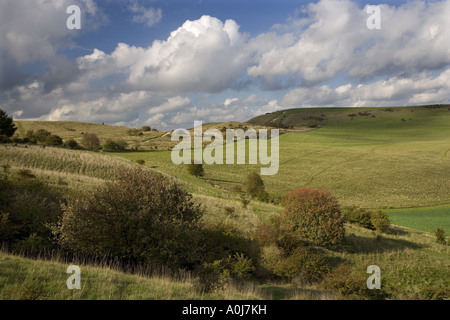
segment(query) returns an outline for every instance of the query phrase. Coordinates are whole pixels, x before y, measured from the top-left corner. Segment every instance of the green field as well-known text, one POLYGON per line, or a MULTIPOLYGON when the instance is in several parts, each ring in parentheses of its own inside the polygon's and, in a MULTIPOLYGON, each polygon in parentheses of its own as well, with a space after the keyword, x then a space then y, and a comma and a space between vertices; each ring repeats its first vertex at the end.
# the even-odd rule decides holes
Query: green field
POLYGON ((443 206, 439 206, 422 208, 394 209, 386 210, 393 224, 402 226, 431 233, 434 233, 437 228, 441 228, 445 230, 448 235, 450 228, 450 205, 445 205, 443 206))

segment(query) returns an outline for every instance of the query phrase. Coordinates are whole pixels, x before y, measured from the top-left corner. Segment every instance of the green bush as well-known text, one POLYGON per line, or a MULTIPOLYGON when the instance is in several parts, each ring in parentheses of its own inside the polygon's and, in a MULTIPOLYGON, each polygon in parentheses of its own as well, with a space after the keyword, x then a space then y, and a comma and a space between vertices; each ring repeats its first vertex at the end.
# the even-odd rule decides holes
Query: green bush
POLYGON ((253 264, 252 259, 244 256, 244 254, 240 253, 236 253, 233 259, 232 266, 233 264, 233 270, 232 272, 237 278, 242 279, 246 279, 250 277, 253 271, 255 271, 255 268, 253 264))
POLYGON ((102 148, 103 150, 113 152, 120 152, 125 150, 128 145, 128 144, 126 141, 122 140, 113 140, 109 139, 103 144, 102 148))
POLYGON ((446 237, 444 229, 441 228, 437 228, 435 231, 436 242, 442 244, 446 244, 446 237))
POLYGON ((64 144, 67 148, 71 149, 75 149, 79 148, 79 145, 77 141, 73 139, 71 139, 67 140, 64 144))
POLYGON ((151 131, 151 127, 149 126, 143 126, 141 129, 142 132, 147 132, 151 131))
POLYGON ((133 136, 140 136, 144 134, 141 132, 142 131, 134 128, 132 129, 130 129, 127 131, 128 135, 133 136))
POLYGON ((310 242, 316 245, 322 245, 327 246, 340 244, 343 240, 345 235, 344 221, 340 212, 340 207, 335 197, 325 190, 321 190, 304 188, 294 190, 287 194, 284 209, 280 217, 280 222, 281 228, 291 232, 296 237, 310 242))
POLYGON ((192 164, 188 164, 188 170, 189 174, 190 174, 196 177, 203 177, 204 175, 204 171, 203 166, 202 164, 198 164, 190 163, 192 164))
POLYGON ((383 233, 388 231, 390 227, 391 223, 389 218, 387 214, 384 212, 380 210, 379 210, 372 214, 371 218, 371 222, 377 231, 383 233))
POLYGON ((211 292, 225 289, 226 285, 230 282, 231 278, 229 270, 225 268, 225 259, 219 259, 221 260, 216 260, 210 263, 205 262, 202 267, 198 274, 198 278, 196 282, 196 289, 202 292, 208 293, 211 292))
POLYGON ((371 219, 373 212, 362 208, 350 207, 352 208, 347 208, 343 210, 343 217, 347 222, 356 224, 360 226, 371 230, 375 230, 375 228, 371 220, 371 219))
POLYGON ((304 247, 297 247, 292 254, 285 258, 280 260, 275 266, 274 273, 279 276, 291 279, 297 278, 303 284, 308 284, 320 281, 329 271, 329 269, 326 261, 322 255, 311 251, 304 247))
POLYGON ((45 144, 46 140, 51 136, 51 133, 48 131, 44 129, 38 129, 34 134, 34 138, 40 143, 45 144))
POLYGON ((341 264, 332 272, 322 279, 321 286, 325 289, 337 293, 340 299, 375 300, 386 299, 389 295, 382 289, 367 289, 367 280, 368 274, 366 274, 362 271, 358 272, 354 270, 347 264, 341 264))
POLYGON ((202 213, 198 205, 193 204, 192 196, 173 182, 169 181, 162 176, 139 168, 132 170, 121 170, 115 182, 107 182, 95 192, 68 199, 67 204, 63 206, 63 215, 60 221, 53 229, 61 245, 73 252, 95 256, 105 256, 111 258, 116 258, 123 262, 134 265, 145 263, 166 265, 171 268, 190 267, 198 263, 202 257, 199 243, 200 239, 199 223, 202 213))
POLYGON ((59 146, 63 145, 63 141, 62 138, 56 135, 51 135, 47 137, 44 143, 49 146, 59 146))
POLYGON ((249 195, 253 198, 256 198, 261 201, 268 201, 269 197, 269 196, 266 190, 265 191, 265 186, 263 181, 260 175, 254 172, 254 173, 249 174, 246 179, 246 190, 249 195))
POLYGON ((283 254, 279 247, 274 244, 270 244, 262 247, 261 259, 260 263, 261 267, 265 269, 267 271, 272 274, 276 274, 276 268, 278 264, 283 258, 283 254))

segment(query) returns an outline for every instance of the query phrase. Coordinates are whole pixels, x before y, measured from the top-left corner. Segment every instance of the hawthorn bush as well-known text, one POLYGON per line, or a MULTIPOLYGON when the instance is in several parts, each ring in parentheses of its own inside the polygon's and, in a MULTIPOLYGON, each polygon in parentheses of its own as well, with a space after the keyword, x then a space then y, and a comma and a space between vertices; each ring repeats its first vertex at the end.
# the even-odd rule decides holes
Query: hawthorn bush
POLYGON ((390 227, 391 223, 389 218, 388 215, 384 212, 380 210, 378 210, 371 215, 371 222, 376 230, 381 233, 384 233, 388 231, 390 227))
POLYGON ((343 240, 345 235, 344 222, 337 199, 326 190, 322 190, 306 188, 295 189, 288 193, 286 197, 284 209, 280 217, 280 224, 281 228, 290 232, 297 238, 308 241, 315 245, 326 246, 339 245, 343 240))
POLYGON ((247 176, 246 187, 247 192, 252 198, 256 198, 261 201, 268 201, 269 197, 269 196, 266 190, 265 191, 265 186, 263 181, 260 175, 254 172, 255 173, 252 173, 247 176))
POLYGON ((146 171, 140 168, 132 170, 122 170, 114 182, 107 182, 96 192, 81 195, 75 198, 69 198, 63 208, 63 214, 58 224, 52 228, 61 246, 73 252, 90 256, 103 256, 116 259, 131 266, 146 263, 154 265, 164 265, 174 269, 181 267, 190 267, 199 263, 198 259, 201 258, 199 239, 201 238, 199 221, 202 215, 200 207, 194 204, 191 195, 182 189, 176 184, 167 180, 161 175, 146 171))
POLYGON ((371 211, 361 208, 351 207, 344 210, 343 211, 343 216, 345 220, 346 221, 350 223, 356 224, 363 227, 371 230, 375 230, 375 228, 373 224, 372 223, 371 218, 373 213, 371 211))

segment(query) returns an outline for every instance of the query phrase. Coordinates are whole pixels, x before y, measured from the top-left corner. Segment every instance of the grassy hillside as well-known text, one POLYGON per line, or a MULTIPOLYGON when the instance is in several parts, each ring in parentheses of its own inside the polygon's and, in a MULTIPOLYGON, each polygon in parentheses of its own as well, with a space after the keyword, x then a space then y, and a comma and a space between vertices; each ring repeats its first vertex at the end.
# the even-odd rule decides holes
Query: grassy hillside
POLYGON ((386 119, 408 120, 412 114, 436 114, 436 111, 449 111, 450 105, 428 105, 426 106, 407 107, 363 108, 299 108, 279 111, 262 115, 249 120, 246 122, 254 125, 267 126, 271 125, 274 126, 285 127, 290 129, 309 128, 318 128, 328 124, 334 125, 338 124, 342 125, 350 121, 356 120, 377 118, 386 119))
POLYGON ((195 289, 194 279, 186 275, 178 279, 171 278, 167 276, 156 276, 148 277, 141 275, 133 275, 120 272, 110 268, 78 264, 81 270, 81 290, 67 290, 66 281, 70 275, 66 273, 67 268, 71 263, 65 263, 42 260, 33 260, 0 252, 0 300, 9 299, 18 300, 185 300, 218 299, 266 299, 271 297, 251 284, 241 288, 231 288, 211 294, 203 294, 195 289))
MULTIPOLYGON (((450 225, 450 109, 446 106, 432 107, 364 109, 315 109, 289 110, 252 119, 249 127, 258 128, 281 121, 280 127, 288 127, 280 137, 280 167, 277 175, 263 177, 267 190, 273 195, 283 195, 294 188, 305 186, 330 190, 344 207, 353 205, 371 208, 386 208, 394 225, 387 234, 380 236, 369 230, 347 224, 345 241, 342 247, 336 250, 317 248, 337 264, 347 264, 349 269, 342 274, 329 274, 339 286, 330 291, 323 282, 310 285, 294 282, 279 282, 249 283, 240 288, 232 287, 206 295, 195 290, 195 280, 188 275, 176 280, 164 275, 132 275, 96 266, 83 266, 83 290, 70 292, 65 286, 67 264, 54 261, 32 260, 0 252, 0 299, 335 299, 342 288, 353 285, 345 276, 350 272, 365 284, 367 266, 375 264, 381 268, 383 289, 391 299, 421 299, 450 298, 450 246, 436 243, 432 234, 437 227, 445 228, 448 236, 450 225), (321 123, 310 125, 304 119, 318 121, 319 116, 323 118, 321 123)), ((32 173, 61 188, 87 190, 113 178, 118 167, 137 167, 135 160, 144 159, 146 169, 161 172, 178 180, 204 208, 203 222, 209 226, 230 226, 249 240, 260 224, 280 215, 282 206, 254 201, 244 208, 237 192, 250 172, 259 172, 260 165, 204 165, 205 177, 197 178, 189 174, 186 165, 173 165, 168 149, 176 143, 170 141, 170 134, 152 138, 150 132, 129 139, 151 139, 152 147, 145 151, 113 153, 98 153, 49 147, 14 145, 0 145, 0 164, 5 169, 30 168, 32 173)), ((103 141, 109 138, 127 138, 129 128, 72 123, 72 128, 66 123, 22 122, 20 130, 46 129, 67 139, 88 131, 98 134, 103 141)), ((234 123, 205 124, 203 129, 245 128, 248 124, 234 123)))
MULTIPOLYGON (((450 203, 450 159, 447 155, 450 145, 450 112, 446 109, 431 111, 418 109, 410 112, 410 117, 403 121, 393 112, 386 112, 386 117, 362 118, 352 120, 329 122, 319 129, 306 132, 288 132, 280 136, 280 167, 277 175, 263 177, 267 188, 270 193, 282 195, 292 189, 304 186, 327 189, 337 196, 342 205, 347 206, 353 205, 374 208, 391 208, 429 206, 450 203)), ((226 189, 242 183, 248 173, 259 170, 259 165, 209 165, 205 167, 206 179, 226 189)), ((197 185, 205 184, 202 180, 190 178, 184 166, 177 166, 172 163, 169 152, 151 153, 128 153, 116 155, 134 160, 140 158, 145 159, 148 165, 190 181, 197 185)))

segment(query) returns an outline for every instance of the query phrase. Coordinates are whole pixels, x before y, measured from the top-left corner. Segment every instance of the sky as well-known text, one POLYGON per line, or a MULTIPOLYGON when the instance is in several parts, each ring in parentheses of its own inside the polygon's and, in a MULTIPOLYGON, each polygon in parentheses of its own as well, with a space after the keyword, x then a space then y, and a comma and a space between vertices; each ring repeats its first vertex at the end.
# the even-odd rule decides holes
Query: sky
POLYGON ((193 0, 0 0, 0 107, 17 120, 80 121, 139 127, 146 125, 162 130, 193 127, 194 121, 212 122, 243 121, 268 112, 301 107, 375 107, 450 103, 450 0, 425 1, 285 0, 274 1, 254 0, 193 0), (67 28, 67 21, 74 17, 66 9, 72 5, 79 6, 81 15, 80 29, 67 28), (379 9, 379 21, 375 11, 368 11, 371 5, 379 9))

